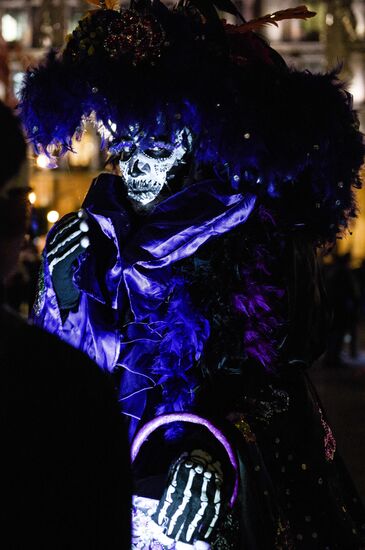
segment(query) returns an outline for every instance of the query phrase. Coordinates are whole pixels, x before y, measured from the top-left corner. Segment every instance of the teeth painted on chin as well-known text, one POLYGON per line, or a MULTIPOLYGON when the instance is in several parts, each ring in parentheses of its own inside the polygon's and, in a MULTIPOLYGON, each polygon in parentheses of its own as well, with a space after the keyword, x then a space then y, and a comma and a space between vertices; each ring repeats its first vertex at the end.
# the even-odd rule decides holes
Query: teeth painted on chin
POLYGON ((143 205, 148 204, 148 203, 153 201, 157 196, 157 194, 147 193, 137 193, 129 192, 128 194, 129 198, 135 201, 136 202, 142 203, 143 205))
POLYGON ((136 181, 132 180, 127 181, 127 186, 130 190, 138 192, 150 192, 159 191, 164 186, 165 182, 154 182, 143 180, 136 181))
POLYGON ((152 189, 150 187, 148 188, 132 188, 131 190, 132 192, 141 193, 147 193, 151 192, 154 193, 158 193, 160 192, 160 188, 152 189))
POLYGON ((128 192, 128 194, 142 195, 151 196, 157 196, 160 192, 160 190, 156 190, 156 191, 150 189, 146 190, 140 189, 130 189, 128 192))
POLYGON ((127 186, 128 190, 132 192, 136 191, 137 192, 151 192, 153 189, 149 186, 150 187, 144 186, 127 186))

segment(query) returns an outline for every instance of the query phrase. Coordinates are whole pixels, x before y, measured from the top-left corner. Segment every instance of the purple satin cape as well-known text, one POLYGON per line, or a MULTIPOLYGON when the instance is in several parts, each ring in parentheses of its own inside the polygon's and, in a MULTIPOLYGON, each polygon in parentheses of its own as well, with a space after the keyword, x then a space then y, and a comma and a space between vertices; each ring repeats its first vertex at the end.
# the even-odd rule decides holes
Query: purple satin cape
MULTIPOLYGON (((146 390, 158 384, 163 384, 165 397, 158 413, 192 409, 193 367, 203 352, 205 343, 209 337, 209 322, 191 303, 187 283, 179 272, 177 262, 192 255, 207 241, 226 233, 246 220, 255 205, 255 197, 249 194, 243 195, 225 187, 220 181, 204 181, 193 185, 165 200, 154 208, 152 212, 138 220, 138 226, 134 227, 123 193, 123 183, 120 177, 109 174, 102 174, 94 180, 83 205, 93 222, 90 232, 91 246, 79 260, 79 265, 74 274, 74 281, 80 290, 80 302, 77 311, 71 311, 63 325, 46 259, 44 257, 44 279, 45 287, 34 321, 86 353, 104 369, 112 372, 117 368, 123 369, 120 399, 122 411, 137 423, 145 408, 146 390), (95 231, 102 235, 102 239, 92 239, 95 231)), ((57 225, 52 228, 50 235, 57 231, 57 225)))

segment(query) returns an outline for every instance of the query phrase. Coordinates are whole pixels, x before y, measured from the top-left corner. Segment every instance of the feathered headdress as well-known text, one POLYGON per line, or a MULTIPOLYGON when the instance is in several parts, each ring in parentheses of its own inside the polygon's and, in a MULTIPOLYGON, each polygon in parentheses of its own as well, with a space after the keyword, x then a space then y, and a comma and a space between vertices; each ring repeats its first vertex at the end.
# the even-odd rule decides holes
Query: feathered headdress
POLYGON ((333 74, 315 75, 290 69, 279 54, 269 46, 255 31, 267 25, 294 18, 305 19, 314 15, 304 6, 277 12, 245 23, 231 0, 181 0, 172 11, 158 0, 134 0, 128 10, 121 10, 115 0, 91 1, 94 7, 80 22, 61 51, 51 53, 42 65, 28 71, 24 82, 20 110, 28 136, 37 151, 61 154, 71 149, 73 136, 81 136, 83 121, 92 115, 98 126, 116 141, 129 125, 138 120, 147 131, 154 130, 157 122, 164 124, 166 133, 186 125, 196 137, 194 150, 195 162, 215 167, 221 178, 231 182, 234 188, 245 188, 283 205, 297 205, 282 212, 289 225, 296 228, 310 227, 315 241, 331 240, 354 213, 352 185, 359 185, 358 171, 363 159, 363 143, 351 105, 351 99, 333 74), (217 9, 239 17, 239 25, 228 25, 220 19, 217 9))
POLYGON ((80 122, 92 112, 105 128, 118 122, 120 108, 134 113, 143 102, 151 110, 151 103, 171 101, 183 96, 185 100, 198 99, 209 89, 214 100, 227 93, 216 84, 234 64, 285 65, 284 60, 252 31, 267 24, 295 17, 304 19, 315 15, 303 6, 274 13, 249 22, 245 21, 231 0, 180 0, 174 10, 169 10, 158 0, 132 0, 130 9, 121 10, 119 0, 85 0, 93 7, 79 23, 60 52, 52 52, 43 66, 28 72, 23 90, 22 112, 29 138, 37 150, 43 150, 49 154, 57 150, 60 155, 71 148, 72 136, 80 136, 80 122), (232 14, 241 20, 241 25, 226 25, 220 18, 217 10, 232 14), (49 99, 54 106, 49 110, 49 99), (142 89, 144 98, 139 97, 142 89), (68 115, 65 121, 65 110, 68 115))

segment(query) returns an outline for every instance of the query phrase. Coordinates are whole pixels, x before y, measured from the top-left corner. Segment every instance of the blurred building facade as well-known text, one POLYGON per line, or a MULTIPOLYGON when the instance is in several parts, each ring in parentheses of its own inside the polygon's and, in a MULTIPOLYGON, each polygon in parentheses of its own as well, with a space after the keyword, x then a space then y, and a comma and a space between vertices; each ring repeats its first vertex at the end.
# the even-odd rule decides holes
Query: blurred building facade
MULTIPOLYGON (((307 21, 292 20, 284 21, 277 27, 272 26, 265 31, 270 42, 283 56, 290 65, 315 71, 324 71, 341 66, 341 77, 345 79, 354 98, 354 103, 359 112, 362 126, 365 130, 365 0, 310 0, 306 3, 309 9, 317 12, 317 16, 307 21)), ((36 64, 48 48, 60 46, 88 8, 86 0, 0 0, 0 98, 15 107, 24 71, 29 65, 36 64)), ((50 170, 45 159, 35 157, 32 182, 35 192, 33 199, 41 212, 57 211, 60 215, 78 208, 93 176, 103 167, 104 158, 99 151, 99 141, 91 127, 80 143, 75 144, 76 153, 68 155, 56 170, 50 170)), ((296 0, 237 0, 236 5, 247 19, 295 6, 302 2, 296 0)), ((353 236, 340 243, 340 249, 351 250, 356 260, 365 259, 365 191, 359 191, 359 205, 362 213, 354 229, 353 236)))

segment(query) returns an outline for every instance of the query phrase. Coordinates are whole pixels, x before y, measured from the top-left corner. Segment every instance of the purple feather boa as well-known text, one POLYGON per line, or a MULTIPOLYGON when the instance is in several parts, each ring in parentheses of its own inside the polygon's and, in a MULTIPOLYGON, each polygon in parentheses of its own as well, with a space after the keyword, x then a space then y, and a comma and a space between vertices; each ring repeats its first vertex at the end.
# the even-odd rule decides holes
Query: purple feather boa
MULTIPOLYGON (((284 320, 280 314, 279 301, 286 295, 284 290, 272 284, 272 272, 270 264, 274 259, 267 243, 252 243, 249 253, 249 258, 240 270, 242 282, 242 291, 233 295, 233 303, 235 308, 241 315, 244 320, 243 329, 244 349, 248 357, 259 363, 268 371, 274 371, 279 354, 280 343, 278 335, 279 329, 283 326, 284 320)), ((273 218, 268 211, 261 207, 258 211, 259 222, 261 225, 266 224, 268 234, 276 226, 273 218)))

